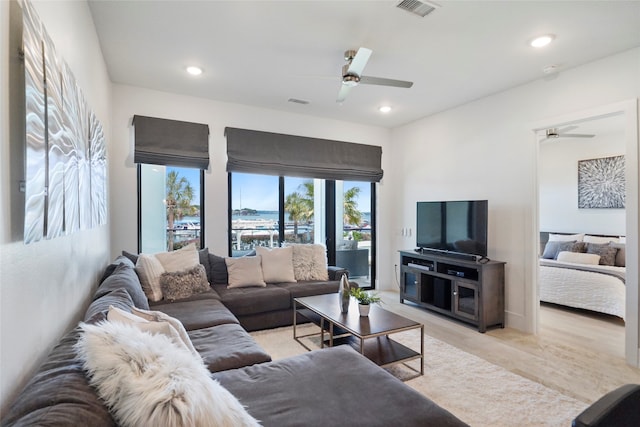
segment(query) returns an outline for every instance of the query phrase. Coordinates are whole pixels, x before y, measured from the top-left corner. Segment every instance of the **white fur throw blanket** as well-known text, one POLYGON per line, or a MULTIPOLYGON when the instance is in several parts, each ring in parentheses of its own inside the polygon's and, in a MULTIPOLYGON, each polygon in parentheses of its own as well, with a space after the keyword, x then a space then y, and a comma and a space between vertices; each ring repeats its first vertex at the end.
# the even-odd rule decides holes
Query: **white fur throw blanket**
POLYGON ((165 335, 143 332, 132 325, 116 322, 103 322, 96 325, 79 324, 83 331, 76 345, 76 351, 90 377, 90 384, 97 389, 98 395, 105 401, 116 421, 123 426, 219 426, 223 427, 258 426, 258 422, 248 414, 236 398, 212 378, 201 360, 196 359, 188 350, 177 346, 165 335))

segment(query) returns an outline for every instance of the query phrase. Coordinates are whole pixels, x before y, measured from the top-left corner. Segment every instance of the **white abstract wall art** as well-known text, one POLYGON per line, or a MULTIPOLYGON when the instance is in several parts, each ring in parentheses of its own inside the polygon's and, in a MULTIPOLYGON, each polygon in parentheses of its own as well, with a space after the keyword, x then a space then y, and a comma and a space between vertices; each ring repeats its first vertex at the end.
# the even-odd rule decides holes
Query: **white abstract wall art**
POLYGON ((578 161, 578 208, 588 209, 595 208, 625 209, 625 156, 615 156, 602 158, 578 161))
POLYGON ((106 224, 107 215, 106 192, 106 152, 103 128, 93 111, 89 108, 73 74, 64 60, 56 54, 55 47, 30 2, 26 0, 22 2, 23 14, 23 44, 25 71, 26 129, 25 209, 24 242, 30 243, 45 239, 51 239, 77 231, 106 224))

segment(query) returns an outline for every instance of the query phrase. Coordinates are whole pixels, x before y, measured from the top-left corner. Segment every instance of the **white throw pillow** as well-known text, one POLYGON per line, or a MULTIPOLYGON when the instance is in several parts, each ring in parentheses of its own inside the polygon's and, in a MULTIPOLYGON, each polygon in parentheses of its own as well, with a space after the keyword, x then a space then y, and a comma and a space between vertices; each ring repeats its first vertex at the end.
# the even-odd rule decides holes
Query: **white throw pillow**
MULTIPOLYGON (((118 322, 132 325, 143 331, 153 334, 161 334, 170 338, 175 344, 183 347, 193 353, 196 357, 200 358, 200 354, 196 351, 187 335, 186 341, 181 335, 178 329, 170 322, 165 320, 160 321, 150 318, 146 318, 135 313, 130 313, 110 305, 107 316, 107 320, 111 322, 118 322)), ((181 329, 185 328, 180 324, 181 329)))
POLYGON ((252 256, 250 257, 231 257, 225 258, 225 263, 227 267, 228 277, 228 284, 227 288, 254 287, 265 287, 266 285, 263 276, 260 256, 252 256))
POLYGON ((619 238, 615 237, 602 237, 589 235, 585 235, 583 241, 589 243, 601 244, 605 244, 611 242, 617 243, 619 242, 619 238))
POLYGON ((167 252, 163 252, 154 254, 161 264, 166 272, 175 272, 187 270, 192 268, 199 264, 199 256, 195 244, 192 243, 178 250, 167 252))
POLYGON ((326 254, 326 249, 324 245, 318 244, 287 244, 293 248, 293 264, 295 279, 299 281, 317 280, 322 281, 326 281, 329 279, 328 274, 326 254))
POLYGON ((256 253, 262 258, 261 262, 264 281, 268 283, 273 283, 296 282, 293 266, 293 248, 291 247, 276 248, 270 249, 263 247, 256 247, 256 253))
POLYGON ((583 241, 585 235, 584 233, 567 235, 559 234, 551 234, 550 232, 548 241, 583 241))
POLYGON ((148 299, 155 302, 160 301, 163 297, 160 284, 160 276, 166 271, 158 259, 154 255, 144 254, 140 254, 136 263, 135 271, 138 275, 144 292, 148 299))
POLYGON ((153 335, 142 331, 131 325, 117 322, 105 322, 94 325, 80 323, 82 332, 74 348, 89 375, 89 382, 97 391, 100 398, 104 400, 118 424, 124 426, 164 426, 168 427, 197 426, 259 426, 258 422, 250 415, 233 395, 212 378, 201 360, 195 359, 189 351, 176 345, 165 335, 153 335))
POLYGON ((174 328, 177 332, 181 341, 197 358, 201 357, 193 345, 186 330, 183 325, 179 320, 160 311, 153 311, 140 309, 136 307, 132 307, 132 314, 133 314, 150 322, 167 323, 174 328))
POLYGON ((587 253, 583 253, 564 251, 560 251, 557 257, 558 261, 573 263, 591 265, 598 265, 600 260, 600 255, 587 253))

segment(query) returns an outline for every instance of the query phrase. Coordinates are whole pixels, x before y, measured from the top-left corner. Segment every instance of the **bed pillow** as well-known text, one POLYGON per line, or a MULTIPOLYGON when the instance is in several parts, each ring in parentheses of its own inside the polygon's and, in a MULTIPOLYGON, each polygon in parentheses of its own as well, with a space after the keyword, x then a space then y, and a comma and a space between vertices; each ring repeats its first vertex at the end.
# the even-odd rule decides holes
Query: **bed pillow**
POLYGON ((626 267, 626 244, 624 243, 613 243, 613 242, 609 244, 609 245, 617 249, 617 251, 615 259, 615 264, 613 265, 620 267, 626 267))
POLYGON ((293 266, 295 279, 298 281, 311 281, 309 280, 325 281, 329 280, 326 255, 326 249, 324 245, 318 244, 287 244, 293 248, 293 266))
POLYGON ((228 283, 227 288, 256 287, 265 287, 266 285, 263 276, 260 256, 252 256, 250 257, 233 257, 225 258, 228 274, 228 283))
POLYGON ((129 324, 106 322, 95 325, 80 324, 82 332, 74 349, 88 374, 90 383, 107 405, 117 424, 125 427, 146 425, 165 426, 259 426, 258 422, 250 416, 236 398, 217 381, 211 378, 209 372, 201 360, 196 359, 189 351, 176 345, 166 336, 146 333, 129 324))
POLYGON ((262 259, 261 264, 265 283, 289 283, 296 282, 293 266, 293 248, 289 247, 275 248, 271 249, 263 247, 256 247, 257 255, 260 255, 262 259))
POLYGON ((615 243, 619 242, 619 238, 615 237, 604 237, 588 235, 585 235, 583 241, 589 243, 603 244, 607 244, 610 242, 615 242, 615 243))
POLYGON ((550 233, 549 236, 549 241, 583 241, 584 239, 585 233, 567 235, 561 234, 554 234, 550 233))
POLYGON ((187 298, 192 295, 208 291, 210 287, 207 277, 205 268, 202 264, 199 264, 186 270, 175 272, 165 272, 160 277, 160 285, 162 290, 163 298, 167 300, 172 301, 187 298))
POLYGON ((595 254, 574 252, 564 251, 560 251, 557 257, 558 262, 559 261, 579 264, 594 265, 598 265, 600 260, 600 256, 595 254))
POLYGON ((600 255, 600 260, 599 264, 601 265, 614 266, 616 257, 617 249, 613 247, 608 244, 587 243, 587 253, 600 255))
POLYGON ((576 241, 548 241, 545 246, 545 248, 541 258, 550 259, 557 259, 558 253, 562 251, 572 251, 576 241))

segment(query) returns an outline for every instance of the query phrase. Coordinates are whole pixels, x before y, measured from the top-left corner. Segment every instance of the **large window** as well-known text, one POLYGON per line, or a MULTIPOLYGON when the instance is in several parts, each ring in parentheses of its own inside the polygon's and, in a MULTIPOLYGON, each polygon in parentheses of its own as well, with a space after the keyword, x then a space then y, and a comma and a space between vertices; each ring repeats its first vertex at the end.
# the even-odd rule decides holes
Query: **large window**
POLYGON ((138 164, 139 184, 139 252, 151 253, 176 250, 190 243, 195 243, 199 250, 203 245, 204 214, 203 209, 203 171, 195 168, 177 167, 148 164, 138 164))
POLYGON ((371 286, 375 279, 375 227, 374 218, 375 184, 368 182, 338 181, 241 173, 232 173, 229 180, 230 188, 230 253, 234 256, 241 256, 250 253, 256 246, 277 247, 284 242, 307 243, 321 243, 327 245, 327 254, 330 264, 348 268, 352 277, 365 287, 371 286))

